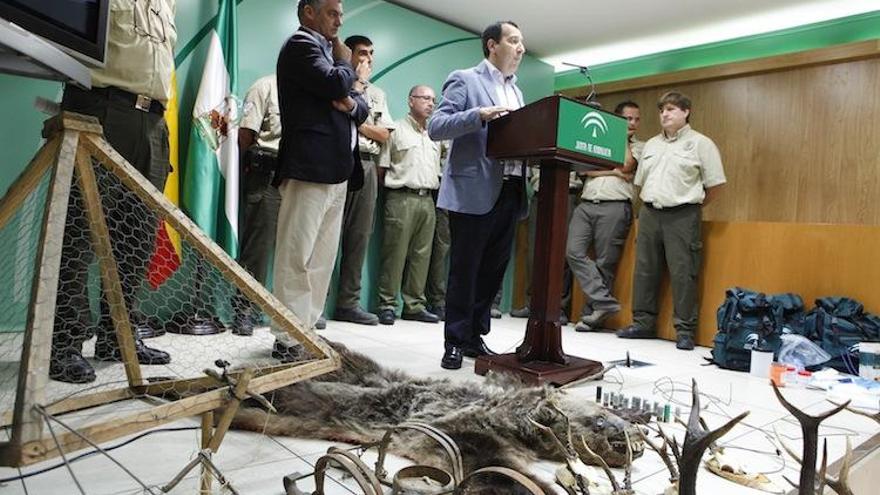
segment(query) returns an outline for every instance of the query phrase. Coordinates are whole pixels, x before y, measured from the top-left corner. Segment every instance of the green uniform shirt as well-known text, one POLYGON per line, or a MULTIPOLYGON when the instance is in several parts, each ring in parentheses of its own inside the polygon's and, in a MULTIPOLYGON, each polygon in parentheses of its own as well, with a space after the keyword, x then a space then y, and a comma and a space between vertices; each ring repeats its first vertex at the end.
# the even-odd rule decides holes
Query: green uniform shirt
POLYGON ((407 116, 396 123, 396 129, 392 134, 388 143, 390 163, 381 164, 386 170, 384 182, 385 187, 393 189, 404 187, 415 189, 438 189, 440 184, 442 143, 431 140, 425 128, 421 128, 411 115, 407 116))
MULTIPOLYGON (((599 177, 587 177, 582 195, 582 199, 592 201, 632 200, 633 196, 633 185, 627 181, 615 176, 603 176, 599 177)), ((645 143, 633 137, 630 143, 630 148, 633 158, 640 163, 645 143)))
MULTIPOLYGON (((368 104, 370 109, 368 116, 364 124, 381 126, 393 131, 395 128, 395 124, 390 114, 387 103, 387 99, 384 91, 371 83, 366 89, 364 93, 364 97, 368 104)), ((359 134, 358 139, 358 148, 361 153, 367 153, 373 156, 374 159, 378 159, 383 150, 383 146, 378 142, 359 134)))
POLYGON ((645 204, 649 204, 656 208, 667 208, 687 204, 702 204, 705 197, 705 189, 727 183, 724 172, 719 150, 712 140, 692 129, 688 124, 671 137, 666 137, 663 132, 646 142, 633 184, 641 187, 640 197, 645 204))
POLYGON ((97 87, 115 87, 135 94, 143 95, 167 105, 171 93, 171 75, 174 68, 174 48, 177 38, 174 18, 176 5, 174 0, 113 0, 110 4, 107 39, 106 64, 104 68, 92 70, 92 86, 97 87))
POLYGON ((240 127, 252 130, 257 133, 257 144, 262 147, 278 150, 281 134, 281 126, 276 75, 272 74, 258 79, 249 89, 245 97, 243 107, 243 116, 240 123, 240 127))

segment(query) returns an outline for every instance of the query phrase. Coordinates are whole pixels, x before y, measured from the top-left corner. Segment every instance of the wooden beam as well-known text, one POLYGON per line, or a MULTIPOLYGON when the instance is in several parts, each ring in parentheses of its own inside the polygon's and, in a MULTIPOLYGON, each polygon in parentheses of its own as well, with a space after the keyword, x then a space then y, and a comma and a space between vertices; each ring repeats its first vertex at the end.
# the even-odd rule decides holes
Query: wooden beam
POLYGON ((58 153, 61 142, 61 137, 57 136, 43 145, 19 177, 14 181, 0 201, 0 230, 4 227, 16 212, 27 197, 38 185, 49 167, 54 161, 58 153))
POLYGON ((292 312, 270 293, 224 251, 205 235, 199 227, 135 170, 110 146, 100 136, 88 135, 85 139, 86 145, 91 153, 105 166, 113 170, 122 182, 126 184, 132 191, 185 239, 198 252, 226 275, 244 295, 256 303, 263 312, 267 313, 274 323, 294 339, 302 344, 309 353, 318 358, 330 358, 339 363, 336 353, 311 330, 305 327, 292 312))
MULTIPOLYGON (((84 395, 75 395, 45 406, 45 410, 52 415, 60 415, 97 406, 134 398, 136 397, 136 393, 130 388, 121 388, 92 394, 84 395)), ((5 427, 12 424, 13 419, 13 415, 12 411, 4 411, 0 417, 0 427, 5 427)))
POLYGON ((62 111, 61 113, 44 121, 42 135, 44 138, 48 138, 62 131, 73 131, 84 132, 99 135, 103 135, 103 129, 98 118, 93 116, 67 111, 62 111))
MULTIPOLYGON (((229 398, 230 387, 225 386, 220 388, 124 416, 109 419, 100 417, 96 423, 79 428, 78 432, 83 436, 98 444, 155 427, 178 419, 200 415, 208 411, 212 411, 224 406, 229 398)), ((324 374, 333 370, 337 367, 331 359, 325 359, 305 364, 283 371, 252 380, 248 388, 249 392, 260 393, 276 389, 281 386, 324 374)), ((3 465, 21 466, 28 465, 59 456, 58 448, 52 438, 41 439, 11 448, 0 450, 0 463, 6 463, 11 449, 20 452, 19 463, 3 465)), ((68 432, 57 436, 63 452, 70 452, 87 447, 89 445, 73 433, 68 432)))
MULTIPOLYGON (((203 451, 207 449, 212 440, 214 434, 213 417, 213 411, 208 411, 201 415, 201 447, 203 451)), ((212 476, 209 467, 202 461, 201 466, 200 495, 211 495, 212 476)))
MULTIPOLYGON (((874 58, 880 56, 880 40, 864 41, 793 53, 685 70, 623 80, 597 84, 596 89, 599 94, 609 94, 658 87, 668 87, 685 84, 787 70, 795 68, 830 64, 874 58)), ((589 86, 561 90, 561 94, 572 97, 583 96, 589 94, 589 86)))
POLYGON ((232 392, 229 401, 215 427, 210 441, 208 447, 213 453, 217 452, 223 439, 229 428, 234 417, 239 408, 241 401, 245 399, 249 383, 253 377, 253 369, 246 369, 238 379, 232 392))
POLYGON ((55 164, 41 224, 40 241, 37 248, 30 300, 23 343, 12 423, 12 443, 18 446, 42 438, 42 418, 33 412, 33 405, 45 403, 45 391, 48 378, 61 254, 70 191, 74 170, 74 157, 78 144, 78 134, 70 132, 57 137, 57 154, 46 153, 53 148, 47 145, 39 154, 33 168, 43 167, 54 160, 55 164))
POLYGON ((135 386, 142 384, 143 380, 135 347, 135 341, 124 296, 117 264, 111 245, 111 239, 90 157, 87 150, 81 147, 75 156, 80 186, 83 192, 85 207, 88 218, 92 244, 99 263, 103 290, 108 302, 110 312, 129 384, 135 386))

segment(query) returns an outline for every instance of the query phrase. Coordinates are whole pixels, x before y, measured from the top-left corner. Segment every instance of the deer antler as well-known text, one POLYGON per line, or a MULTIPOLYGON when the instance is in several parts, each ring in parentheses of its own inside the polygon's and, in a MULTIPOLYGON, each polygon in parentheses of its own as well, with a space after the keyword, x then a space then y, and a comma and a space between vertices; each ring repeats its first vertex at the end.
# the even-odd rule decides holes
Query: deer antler
MULTIPOLYGON (((583 474, 583 465, 578 455, 573 443, 569 418, 560 410, 554 406, 551 406, 563 416, 567 430, 567 442, 563 443, 555 432, 549 427, 538 422, 531 417, 527 418, 534 426, 548 435, 560 449, 565 457, 567 469, 572 475, 578 488, 583 495, 589 495, 588 481, 583 474)), ((571 494, 570 487, 564 487, 571 494)))
MULTIPOLYGON (((848 477, 853 455, 851 441, 847 436, 846 453, 842 459, 838 477, 833 477, 827 474, 824 468, 825 461, 827 457, 827 442, 823 455, 823 468, 819 473, 824 479, 824 483, 839 495, 854 495, 849 485, 849 481, 848 477)), ((774 429, 775 435, 782 449, 794 460, 803 467, 803 463, 801 459, 782 439, 780 434, 774 429)), ((786 477, 786 481, 800 490, 799 486, 786 477)), ((798 493, 804 493, 803 490, 798 493)), ((823 493, 818 491, 815 493, 823 493)))
MULTIPOLYGON (((876 413, 868 413, 852 407, 846 406, 845 409, 850 412, 859 415, 872 419, 879 423, 880 423, 880 412, 876 413)), ((831 403, 836 406, 842 405, 832 400, 827 400, 831 403)))
POLYGON ((699 393, 696 380, 692 380, 692 405, 683 446, 679 459, 679 470, 680 476, 679 495, 696 495, 696 480, 702 457, 707 447, 729 431, 750 413, 747 411, 734 418, 721 427, 713 431, 705 429, 700 425, 700 406, 699 393))
POLYGON ((771 381, 774 393, 783 406, 787 410, 797 419, 801 426, 803 439, 803 451, 800 477, 798 486, 800 495, 808 495, 807 490, 812 490, 815 485, 817 452, 818 448, 818 429, 822 421, 840 412, 851 403, 848 401, 818 416, 809 415, 796 407, 783 397, 776 384, 771 381))
MULTIPOLYGON (((674 484, 678 481, 678 472, 675 463, 670 455, 669 448, 670 443, 667 436, 662 431, 659 435, 663 440, 662 445, 658 445, 651 441, 645 433, 640 430, 643 441, 660 456, 670 473, 670 482, 674 484)), ((675 460, 677 463, 677 456, 675 460)))
POLYGON ((613 493, 616 493, 620 491, 620 486, 616 478, 608 465, 603 458, 598 455, 588 446, 584 436, 581 434, 581 441, 585 450, 592 460, 596 462, 603 470, 611 484, 613 493))

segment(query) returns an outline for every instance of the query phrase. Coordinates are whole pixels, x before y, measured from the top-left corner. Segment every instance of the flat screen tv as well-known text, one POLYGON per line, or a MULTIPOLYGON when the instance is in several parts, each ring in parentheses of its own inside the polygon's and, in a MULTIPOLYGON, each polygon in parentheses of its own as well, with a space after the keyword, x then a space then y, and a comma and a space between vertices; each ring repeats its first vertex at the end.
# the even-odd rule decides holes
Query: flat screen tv
POLYGON ((105 61, 107 26, 110 0, 0 0, 0 17, 50 41, 76 57, 93 66, 103 66, 105 61))

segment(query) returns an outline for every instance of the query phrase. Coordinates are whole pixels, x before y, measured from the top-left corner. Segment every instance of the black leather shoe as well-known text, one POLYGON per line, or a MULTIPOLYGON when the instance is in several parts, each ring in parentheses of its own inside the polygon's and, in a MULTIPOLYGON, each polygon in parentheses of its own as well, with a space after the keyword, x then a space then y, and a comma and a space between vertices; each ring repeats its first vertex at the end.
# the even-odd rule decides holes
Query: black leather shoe
POLYGON ((438 316, 424 309, 420 311, 415 313, 403 313, 401 317, 404 320, 415 321, 427 323, 438 323, 440 320, 438 316))
POLYGON ((150 316, 149 317, 138 311, 131 314, 130 321, 137 338, 142 339, 146 339, 158 337, 164 335, 166 331, 163 324, 158 318, 150 316))
POLYGON ((488 355, 496 355, 498 354, 488 348, 483 339, 479 337, 477 343, 470 345, 461 347, 461 354, 467 357, 474 358, 481 356, 488 355))
POLYGON ((96 375, 94 369, 83 357, 79 351, 71 350, 67 350, 57 355, 53 355, 50 360, 49 377, 53 380, 69 383, 74 383, 79 384, 92 382, 96 380, 96 375))
POLYGON ((359 307, 355 307, 351 308, 337 308, 334 317, 335 320, 341 321, 345 321, 358 324, 369 325, 377 325, 379 322, 379 318, 374 314, 366 311, 359 307))
POLYGON ((441 363, 441 368, 453 370, 462 368, 462 349, 457 346, 448 346, 445 351, 441 363))
POLYGON ((391 309, 381 309, 378 314, 378 320, 380 324, 387 325, 393 325, 396 319, 395 311, 391 309))
MULTIPOLYGON (((171 357, 167 352, 144 345, 141 340, 135 339, 135 345, 136 355, 140 364, 151 365, 163 365, 171 362, 171 357)), ((120 348, 108 340, 99 339, 95 345, 95 358, 102 361, 115 361, 119 362, 123 361, 120 348)))
POLYGON ((273 345, 273 349, 271 353, 271 357, 277 359, 283 363, 288 363, 302 360, 306 355, 304 348, 300 345, 292 346, 288 346, 276 340, 273 345))
POLYGON ((692 335, 688 334, 678 334, 676 341, 676 348, 682 350, 693 350, 695 346, 694 340, 692 335))
POLYGON ((430 306, 426 309, 431 313, 437 315, 438 319, 441 321, 445 321, 445 307, 443 306, 430 306))
POLYGON ((656 338, 656 333, 652 331, 641 328, 635 325, 631 325, 627 327, 616 332, 616 336, 620 338, 629 339, 652 339, 656 338))
POLYGON ((254 318, 248 314, 237 314, 235 317, 231 326, 231 332, 236 335, 243 336, 252 336, 254 331, 255 323, 254 318))
POLYGON ((530 310, 528 306, 524 306, 524 307, 517 309, 511 310, 510 315, 517 318, 528 318, 530 315, 530 310))

